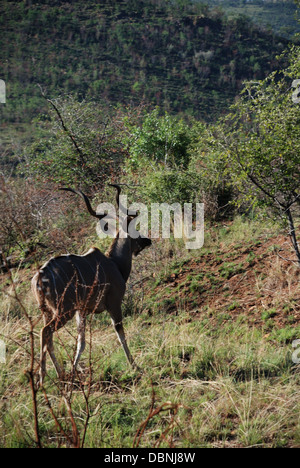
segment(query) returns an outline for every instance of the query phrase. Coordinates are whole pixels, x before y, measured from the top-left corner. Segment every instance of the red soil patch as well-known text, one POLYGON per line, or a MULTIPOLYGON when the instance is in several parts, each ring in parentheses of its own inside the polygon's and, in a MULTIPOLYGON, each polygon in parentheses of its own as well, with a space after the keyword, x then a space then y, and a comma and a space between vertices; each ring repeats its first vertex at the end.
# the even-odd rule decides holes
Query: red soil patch
POLYGON ((194 316, 207 315, 221 323, 223 313, 224 320, 233 319, 243 316, 245 320, 257 325, 264 323, 270 318, 279 329, 287 325, 294 326, 300 324, 300 290, 299 286, 300 270, 297 265, 280 257, 278 251, 283 256, 291 257, 291 250, 284 237, 280 236, 263 242, 257 242, 249 246, 242 245, 220 246, 219 250, 215 253, 200 254, 199 259, 192 259, 184 264, 171 275, 163 279, 153 292, 153 286, 149 294, 149 299, 154 295, 159 298, 159 305, 171 313, 176 313, 180 310, 186 310, 194 316))

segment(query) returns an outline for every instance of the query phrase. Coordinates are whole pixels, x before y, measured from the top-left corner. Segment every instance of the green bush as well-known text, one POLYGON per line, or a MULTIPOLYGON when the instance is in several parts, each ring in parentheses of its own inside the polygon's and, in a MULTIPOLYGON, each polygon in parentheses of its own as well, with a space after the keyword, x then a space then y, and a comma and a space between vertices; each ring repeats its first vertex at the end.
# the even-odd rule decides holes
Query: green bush
POLYGON ((170 169, 187 168, 190 157, 189 151, 193 138, 192 132, 189 126, 181 119, 176 118, 165 112, 163 116, 159 116, 159 109, 155 108, 151 113, 146 114, 141 125, 132 125, 127 118, 126 123, 129 133, 127 141, 129 150, 129 166, 134 169, 143 167, 147 162, 151 162, 152 166, 156 168, 160 166, 170 169))

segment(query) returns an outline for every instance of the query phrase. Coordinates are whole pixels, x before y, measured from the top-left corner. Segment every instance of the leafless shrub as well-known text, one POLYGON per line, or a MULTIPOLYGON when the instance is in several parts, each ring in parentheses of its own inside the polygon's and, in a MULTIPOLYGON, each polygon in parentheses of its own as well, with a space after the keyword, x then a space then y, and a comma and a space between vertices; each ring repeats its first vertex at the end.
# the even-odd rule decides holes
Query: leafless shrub
POLYGON ((7 268, 15 267, 21 261, 40 260, 45 252, 66 252, 72 241, 73 234, 82 223, 80 214, 76 218, 76 204, 71 212, 65 201, 53 186, 41 188, 27 180, 6 179, 0 173, 0 200, 1 206, 0 229, 0 271, 5 269, 3 258, 5 257, 7 268), (72 215, 72 223, 68 222, 72 215))
POLYGON ((150 421, 154 418, 159 415, 161 416, 166 413, 169 415, 169 419, 165 427, 157 441, 155 442, 154 447, 157 448, 160 446, 163 441, 167 442, 170 448, 174 448, 173 440, 173 436, 172 431, 177 424, 176 417, 179 410, 182 406, 180 403, 173 403, 169 401, 155 407, 156 399, 153 383, 151 381, 152 389, 152 393, 151 404, 149 412, 147 417, 141 424, 138 429, 134 438, 133 444, 133 448, 138 448, 141 442, 141 440, 150 421))
POLYGON ((45 439, 41 428, 44 424, 45 408, 48 412, 47 419, 53 419, 56 432, 51 434, 51 447, 55 443, 57 447, 68 446, 66 447, 84 448, 90 417, 91 419, 90 402, 94 373, 92 357, 92 327, 90 322, 89 356, 87 368, 83 371, 77 371, 73 365, 76 349, 76 337, 69 333, 73 342, 73 352, 70 352, 70 340, 57 338, 71 366, 71 371, 62 382, 51 377, 51 372, 47 374, 47 385, 39 386, 38 377, 40 366, 39 350, 36 341, 41 324, 41 314, 31 313, 17 290, 16 283, 11 269, 7 267, 9 288, 7 292, 12 300, 21 308, 24 320, 19 321, 19 329, 18 338, 10 336, 4 332, 0 332, 0 337, 7 343, 11 342, 26 353, 28 365, 24 371, 24 375, 31 391, 32 411, 32 427, 35 439, 31 441, 26 429, 26 438, 29 445, 39 448, 46 447, 49 443, 49 439, 45 439), (79 393, 85 411, 81 410, 79 419, 77 403, 79 393), (56 406, 57 400, 64 403, 56 406), (24 335, 28 338, 24 341, 24 335))

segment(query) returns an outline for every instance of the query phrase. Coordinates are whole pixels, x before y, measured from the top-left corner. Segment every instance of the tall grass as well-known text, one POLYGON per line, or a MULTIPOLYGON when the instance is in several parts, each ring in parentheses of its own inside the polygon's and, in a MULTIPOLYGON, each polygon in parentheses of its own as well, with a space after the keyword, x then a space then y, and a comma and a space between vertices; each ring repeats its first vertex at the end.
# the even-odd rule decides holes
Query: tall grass
MULTIPOLYGON (((147 423, 139 440, 139 447, 151 447, 158 443, 162 447, 217 447, 221 446, 244 447, 262 446, 266 447, 299 446, 299 373, 291 358, 292 346, 271 343, 266 339, 262 330, 252 329, 245 325, 228 326, 218 330, 212 329, 209 324, 204 325, 199 321, 191 321, 187 315, 174 317, 157 315, 150 317, 145 312, 137 317, 126 317, 125 323, 129 344, 138 364, 144 371, 140 373, 129 368, 107 316, 93 318, 87 340, 89 345, 82 358, 82 373, 67 387, 58 383, 53 369, 49 369, 44 391, 37 392, 39 427, 42 447, 69 446, 72 433, 72 417, 81 440, 84 432, 84 447, 131 447, 142 423, 146 420, 151 408, 166 407, 164 413, 158 411, 147 423), (57 423, 49 409, 49 404, 61 427, 57 423), (92 379, 90 371, 90 351, 92 358, 92 379), (70 409, 66 403, 67 397, 70 409)), ((6 447, 35 446, 33 405, 26 370, 29 360, 27 349, 29 345, 24 323, 17 318, 6 330, 8 348, 7 363, 0 366, 0 445, 6 447)), ((56 347, 63 342, 66 349, 76 349, 71 325, 70 330, 64 329, 59 332, 56 347)), ((64 348, 60 347, 63 360, 68 361, 64 348)))
MULTIPOLYGON (((128 365, 107 313, 90 317, 87 328, 87 346, 80 362, 82 371, 72 376, 72 360, 76 347, 76 324, 69 323, 55 335, 55 347, 58 359, 63 363, 68 375, 66 382, 59 382, 49 359, 44 387, 35 391, 39 440, 42 447, 149 447, 300 447, 299 366, 292 362, 292 341, 271 328, 272 313, 263 309, 264 317, 261 325, 254 326, 243 320, 232 320, 229 313, 226 320, 216 321, 216 316, 222 312, 218 309, 207 310, 205 315, 195 315, 183 305, 171 314, 159 307, 148 309, 145 299, 154 298, 154 290, 163 278, 170 273, 170 261, 179 265, 191 258, 195 258, 195 253, 182 252, 180 245, 171 242, 167 245, 158 244, 156 251, 148 252, 144 263, 136 267, 124 306, 125 315, 124 326, 130 349, 142 372, 131 369, 128 365)), ((6 281, 1 283, 0 337, 7 345, 6 364, 0 364, 0 446, 5 447, 37 447, 33 395, 30 391, 30 365, 34 349, 34 378, 37 380, 39 352, 39 332, 42 326, 37 309, 27 287, 32 272, 24 270, 22 278, 13 277, 16 289, 6 281), (30 340, 31 327, 23 307, 35 325, 33 332, 34 348, 30 340), (22 306, 16 299, 15 294, 20 296, 22 306)), ((257 278, 257 289, 282 281, 285 272, 279 268, 264 273, 268 278, 257 278)), ((225 232, 212 231, 207 238, 206 250, 213 249, 215 238, 230 245, 230 236, 225 232)), ((246 242, 250 235, 246 228, 238 229, 233 225, 235 244, 240 240, 246 242)), ((265 228, 261 228, 257 236, 266 235, 265 228)), ((255 242, 255 232, 251 230, 251 239, 255 242)))

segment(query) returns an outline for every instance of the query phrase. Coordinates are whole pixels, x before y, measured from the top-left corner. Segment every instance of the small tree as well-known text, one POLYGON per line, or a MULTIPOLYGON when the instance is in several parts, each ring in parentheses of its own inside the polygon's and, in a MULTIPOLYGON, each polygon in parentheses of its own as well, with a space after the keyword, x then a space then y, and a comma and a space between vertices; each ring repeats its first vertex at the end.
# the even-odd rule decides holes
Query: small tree
POLYGON ((223 149, 223 157, 226 163, 226 170, 233 184, 239 187, 248 201, 252 203, 260 203, 268 206, 287 221, 289 226, 289 233, 300 267, 300 252, 296 236, 294 217, 300 204, 299 182, 300 178, 300 105, 295 97, 295 90, 292 86, 295 79, 300 78, 300 48, 293 48, 290 54, 291 65, 284 71, 272 74, 263 81, 247 83, 239 100, 232 108, 232 112, 217 129, 218 133, 215 137, 214 144, 223 149))
POLYGON ((74 185, 89 189, 95 187, 99 188, 103 183, 115 173, 119 171, 127 154, 123 146, 123 123, 124 113, 116 108, 112 114, 111 109, 94 102, 77 102, 72 96, 64 99, 48 100, 49 106, 49 115, 39 117, 36 121, 36 125, 41 129, 42 137, 31 146, 27 160, 27 167, 25 172, 35 179, 41 177, 43 181, 47 180, 54 183, 74 185))
POLYGON ((129 135, 127 140, 129 151, 129 161, 132 166, 136 167, 150 163, 157 168, 162 167, 169 169, 187 168, 189 161, 189 149, 193 138, 191 130, 183 120, 172 116, 166 112, 163 116, 159 116, 159 109, 155 108, 153 111, 145 115, 141 125, 132 124, 127 118, 126 123, 129 135))
POLYGON ((129 180, 138 181, 140 186, 139 195, 143 200, 148 200, 152 202, 166 202, 170 203, 179 202, 191 202, 195 197, 195 182, 188 169, 190 161, 192 144, 195 139, 194 130, 181 119, 166 113, 160 116, 159 109, 156 108, 150 112, 144 112, 139 121, 125 119, 125 124, 127 128, 127 145, 129 156, 126 164, 127 176, 129 180))

